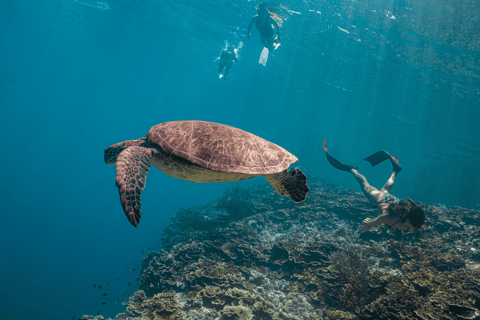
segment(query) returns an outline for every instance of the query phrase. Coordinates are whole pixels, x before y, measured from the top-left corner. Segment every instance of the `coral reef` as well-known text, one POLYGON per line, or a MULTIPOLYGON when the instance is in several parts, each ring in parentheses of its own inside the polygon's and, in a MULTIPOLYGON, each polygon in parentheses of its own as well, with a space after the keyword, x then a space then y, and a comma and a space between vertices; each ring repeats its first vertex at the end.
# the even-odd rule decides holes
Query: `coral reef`
POLYGON ((480 319, 480 253, 480 212, 461 208, 448 208, 444 205, 418 204, 427 212, 428 223, 419 231, 403 234, 395 230, 379 227, 369 232, 360 232, 358 228, 364 218, 375 216, 375 211, 361 193, 346 189, 309 177, 310 192, 306 201, 296 204, 279 196, 266 186, 254 186, 243 189, 237 186, 226 190, 212 204, 179 210, 165 230, 162 250, 143 252, 140 289, 131 297, 124 313, 117 315, 116 319, 301 319, 480 319))
POLYGON ((379 278, 378 271, 373 271, 373 266, 371 261, 364 258, 362 248, 358 246, 348 245, 338 251, 331 253, 330 258, 331 267, 329 270, 332 278, 336 280, 340 288, 334 289, 342 308, 348 310, 356 310, 373 301, 378 296, 378 287, 377 283, 379 278))

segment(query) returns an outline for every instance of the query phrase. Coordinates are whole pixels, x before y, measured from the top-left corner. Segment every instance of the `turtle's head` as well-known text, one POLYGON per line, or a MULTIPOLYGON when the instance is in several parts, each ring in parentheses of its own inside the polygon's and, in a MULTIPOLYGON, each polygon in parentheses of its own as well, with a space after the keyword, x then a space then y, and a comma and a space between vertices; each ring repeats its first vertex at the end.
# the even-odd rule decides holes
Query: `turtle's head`
POLYGON ((117 160, 118 155, 124 150, 129 147, 131 146, 138 145, 141 143, 141 139, 139 140, 129 140, 117 143, 109 147, 104 150, 104 160, 106 164, 111 165, 115 165, 117 160))

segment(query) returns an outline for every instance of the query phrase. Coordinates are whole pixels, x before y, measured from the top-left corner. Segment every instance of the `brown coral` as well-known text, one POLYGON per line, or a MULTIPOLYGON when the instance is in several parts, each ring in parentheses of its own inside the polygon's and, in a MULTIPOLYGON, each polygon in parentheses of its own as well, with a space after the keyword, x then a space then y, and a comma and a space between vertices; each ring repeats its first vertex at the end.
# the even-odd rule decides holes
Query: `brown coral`
POLYGON ((153 298, 144 298, 144 294, 143 291, 137 292, 137 299, 130 299, 130 303, 127 309, 127 313, 140 314, 144 318, 151 320, 169 320, 184 319, 185 316, 181 309, 182 307, 179 303, 175 292, 172 290, 165 293, 156 294, 153 298))
POLYGON ((165 250, 158 252, 145 252, 142 261, 141 289, 130 300, 126 313, 128 317, 142 316, 149 319, 175 319, 190 315, 194 318, 257 319, 319 319, 321 315, 330 319, 369 319, 390 318, 419 319, 440 318, 462 319, 474 317, 479 307, 480 296, 477 270, 480 263, 480 243, 477 239, 480 229, 480 215, 478 211, 420 204, 429 214, 428 227, 416 232, 403 235, 396 231, 377 233, 359 233, 356 229, 363 219, 371 214, 371 207, 362 194, 309 178, 311 189, 309 198, 300 205, 293 205, 275 194, 260 188, 243 201, 248 210, 244 210, 241 218, 227 217, 225 208, 210 206, 180 210, 166 230, 165 250), (352 244, 363 251, 363 255, 347 254, 345 259, 337 259, 352 244), (208 225, 206 215, 215 220, 208 225))

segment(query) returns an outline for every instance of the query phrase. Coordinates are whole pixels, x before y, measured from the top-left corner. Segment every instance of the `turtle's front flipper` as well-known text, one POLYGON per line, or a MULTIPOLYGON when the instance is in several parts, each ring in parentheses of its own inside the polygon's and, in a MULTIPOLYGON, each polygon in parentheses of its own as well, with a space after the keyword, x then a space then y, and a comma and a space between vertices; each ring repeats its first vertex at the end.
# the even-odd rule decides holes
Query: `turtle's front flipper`
POLYGON ((141 193, 144 189, 147 175, 151 164, 149 160, 155 150, 138 146, 133 146, 124 150, 118 155, 116 165, 116 185, 118 189, 123 210, 131 224, 136 228, 141 218, 141 193))
POLYGON ((295 203, 301 202, 305 200, 308 193, 309 189, 308 185, 306 184, 307 178, 305 174, 298 168, 292 168, 289 173, 287 169, 279 173, 264 176, 266 179, 277 193, 282 196, 289 196, 295 203))

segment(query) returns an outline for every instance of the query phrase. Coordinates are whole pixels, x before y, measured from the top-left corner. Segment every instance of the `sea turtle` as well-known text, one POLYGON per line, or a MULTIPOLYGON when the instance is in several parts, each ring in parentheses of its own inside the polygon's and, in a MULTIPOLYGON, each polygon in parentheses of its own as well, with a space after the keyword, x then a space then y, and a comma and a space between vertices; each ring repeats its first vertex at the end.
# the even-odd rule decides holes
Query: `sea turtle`
POLYGON ((203 121, 173 121, 158 124, 152 127, 146 136, 138 140, 129 140, 117 143, 105 149, 104 158, 106 164, 116 165, 116 184, 118 188, 123 209, 132 226, 137 227, 141 216, 141 193, 145 186, 147 173, 152 163, 158 170, 172 177, 194 182, 209 183, 238 181, 263 176, 270 184, 276 192, 282 196, 288 196, 295 202, 305 201, 309 189, 306 183, 307 178, 303 172, 297 168, 293 168, 288 173, 288 167, 299 159, 279 146, 250 133, 237 128, 222 124, 203 121))

